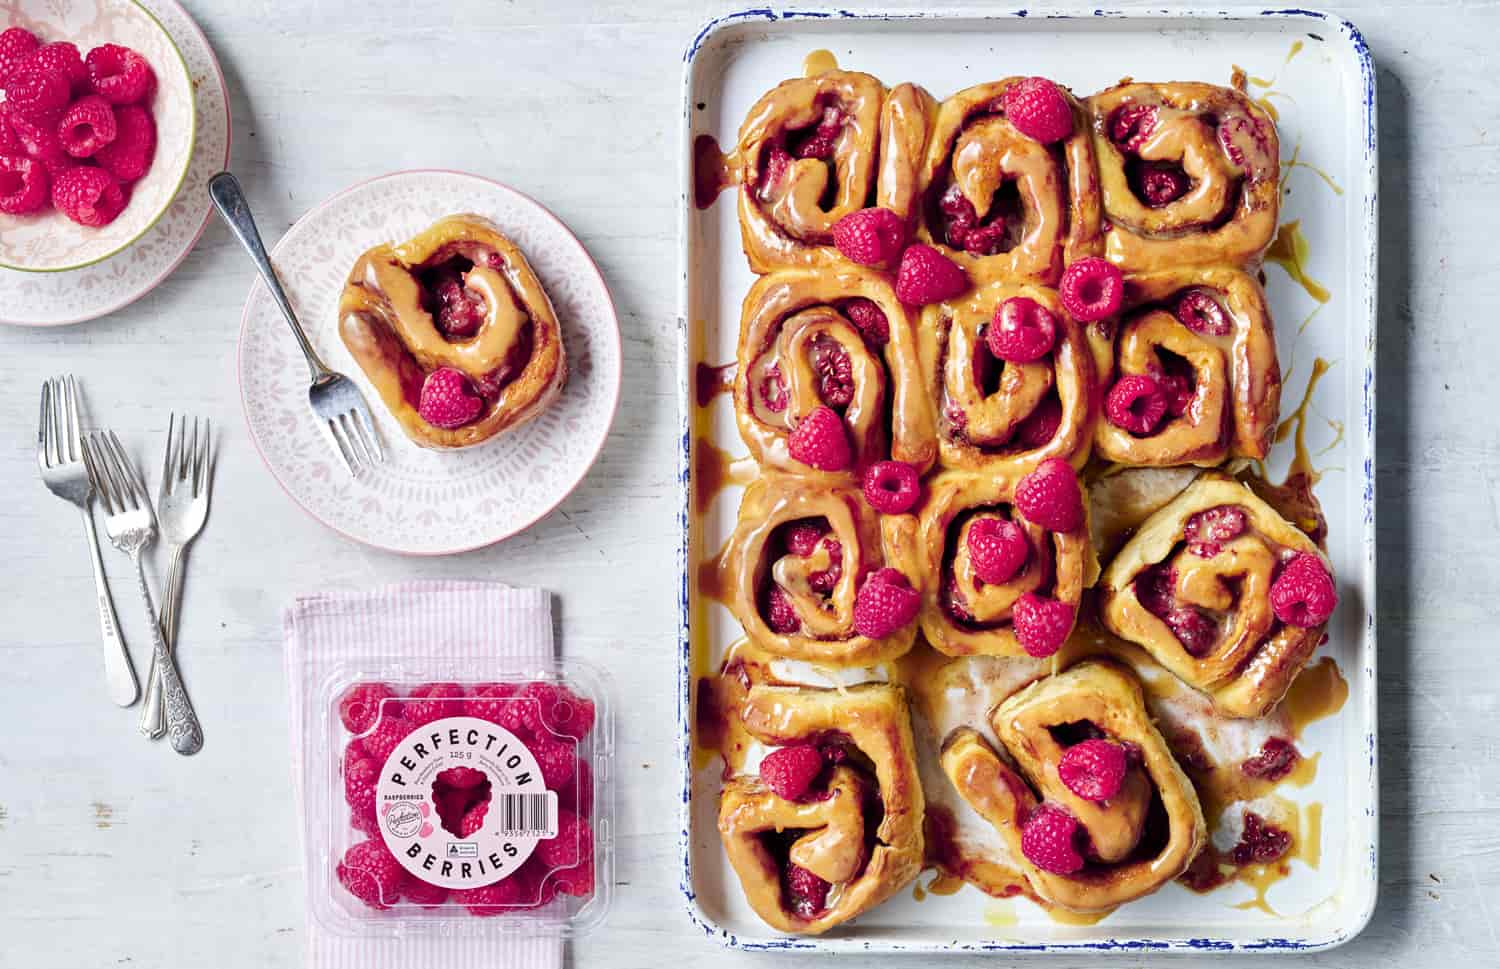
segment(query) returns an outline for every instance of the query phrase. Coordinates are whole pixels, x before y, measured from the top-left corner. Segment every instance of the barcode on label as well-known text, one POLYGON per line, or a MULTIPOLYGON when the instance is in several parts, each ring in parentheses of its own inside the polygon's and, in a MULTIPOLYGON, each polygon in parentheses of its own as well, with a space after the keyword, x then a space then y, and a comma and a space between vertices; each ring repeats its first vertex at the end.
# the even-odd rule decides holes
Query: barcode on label
POLYGON ((557 837, 558 803, 557 794, 551 791, 536 793, 502 793, 497 796, 495 808, 501 837, 538 837, 543 839, 557 837))

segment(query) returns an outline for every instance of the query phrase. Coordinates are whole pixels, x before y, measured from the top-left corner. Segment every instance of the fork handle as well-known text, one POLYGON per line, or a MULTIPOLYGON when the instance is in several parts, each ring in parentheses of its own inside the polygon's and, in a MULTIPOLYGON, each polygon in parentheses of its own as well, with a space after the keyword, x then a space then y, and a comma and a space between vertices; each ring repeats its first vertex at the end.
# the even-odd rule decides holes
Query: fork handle
MULTIPOLYGON (((180 605, 182 568, 186 545, 175 545, 172 550, 171 561, 163 597, 159 623, 161 634, 169 652, 175 652, 177 617, 180 605)), ((146 684, 145 697, 139 725, 139 731, 150 739, 158 739, 166 733, 165 713, 162 698, 160 672, 153 653, 146 684)))
POLYGON ((143 560, 138 550, 133 556, 137 575, 138 589, 147 612, 153 644, 153 654, 160 678, 167 725, 167 736, 174 750, 183 755, 196 753, 202 748, 203 740, 201 726, 185 689, 173 656, 168 651, 159 626, 159 620, 152 602, 143 560))
POLYGON ((210 179, 208 187, 213 204, 232 232, 250 255, 267 287, 297 339, 314 379, 322 377, 331 373, 314 349, 293 310, 263 243, 240 184, 233 174, 227 171, 218 173, 210 179))
POLYGON ((104 650, 104 667, 107 687, 111 700, 121 707, 130 707, 139 697, 140 689, 127 648, 121 635, 119 624, 110 593, 100 553, 97 533, 90 503, 85 503, 81 510, 94 577, 96 598, 104 650))

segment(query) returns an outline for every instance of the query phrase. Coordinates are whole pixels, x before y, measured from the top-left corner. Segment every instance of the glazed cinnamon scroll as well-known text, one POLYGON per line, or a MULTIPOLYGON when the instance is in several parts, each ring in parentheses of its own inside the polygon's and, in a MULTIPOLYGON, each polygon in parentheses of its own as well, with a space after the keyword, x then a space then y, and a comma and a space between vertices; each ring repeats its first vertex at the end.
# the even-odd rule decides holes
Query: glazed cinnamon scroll
POLYGON ((968 88, 943 101, 935 116, 918 180, 920 205, 914 214, 918 239, 938 246, 979 281, 998 279, 1055 285, 1066 263, 1099 252, 1101 245, 1100 200, 1095 172, 1094 151, 1083 106, 1070 94, 1064 93, 1074 115, 1073 134, 1057 145, 1044 145, 1021 133, 1005 116, 1005 92, 1023 78, 1013 77, 968 88))
POLYGON ((351 270, 339 301, 340 337, 405 433, 419 445, 440 450, 475 445, 535 417, 559 396, 568 372, 559 323, 549 298, 521 250, 490 221, 476 215, 456 215, 442 219, 404 244, 380 244, 362 255, 351 270), (438 370, 456 370, 468 392, 480 401, 467 421, 457 426, 436 426, 419 412, 424 381, 438 370))
POLYGON ((999 832, 1036 894, 1048 902, 1079 912, 1103 911, 1151 893, 1184 872, 1206 841, 1206 822, 1197 794, 1147 713, 1140 684, 1125 668, 1090 660, 1022 689, 993 709, 988 720, 1004 756, 977 731, 962 727, 946 738, 940 759, 943 771, 966 802, 999 832), (1125 766, 1110 790, 1084 785, 1066 772, 1070 750, 1084 743, 1104 743, 1125 766))
POLYGON ((921 355, 936 424, 942 466, 1008 476, 1026 472, 1049 458, 1061 458, 1081 467, 1089 452, 1100 402, 1094 363, 1084 328, 1064 310, 1055 292, 1034 284, 995 281, 975 288, 958 300, 929 307, 923 313, 920 334, 921 355), (1010 302, 1025 305, 1048 315, 1057 335, 1052 348, 1039 359, 1023 362, 1000 360, 988 347, 986 337, 1010 302))
POLYGON ((726 782, 721 796, 718 825, 725 851, 751 906, 768 925, 783 932, 818 935, 880 904, 911 881, 923 865, 923 792, 918 778, 907 698, 901 687, 870 683, 840 691, 757 685, 751 689, 740 716, 749 734, 768 746, 815 745, 830 763, 817 789, 798 801, 782 798, 757 778, 741 774, 726 782), (816 892, 798 893, 805 879, 820 887, 816 892))
POLYGON ((1279 207, 1279 144, 1275 125, 1263 109, 1237 90, 1204 83, 1125 83, 1086 99, 1108 231, 1103 233, 1105 257, 1129 272, 1189 265, 1215 264, 1248 267, 1256 265, 1276 232, 1279 207))
POLYGON ((886 568, 897 568, 918 591, 922 586, 913 556, 915 518, 910 515, 877 515, 854 488, 779 474, 764 474, 747 488, 724 558, 729 607, 752 641, 774 656, 832 666, 868 666, 900 656, 911 648, 916 634, 915 620, 881 638, 862 635, 855 628, 855 603, 860 586, 871 574, 886 568))
POLYGON ((1261 285, 1247 273, 1223 266, 1163 270, 1126 276, 1126 301, 1119 321, 1099 321, 1087 329, 1104 405, 1093 444, 1101 458, 1134 466, 1217 465, 1229 457, 1264 458, 1271 448, 1279 414, 1281 379, 1272 324, 1261 285), (1135 399, 1127 416, 1112 397, 1132 389, 1145 378, 1148 396, 1135 399))
POLYGON ((907 83, 888 92, 879 80, 868 74, 838 70, 782 82, 753 105, 740 130, 737 151, 738 206, 743 245, 753 271, 761 273, 780 268, 829 266, 843 261, 832 243, 832 226, 847 214, 875 204, 905 215, 915 194, 915 169, 925 141, 930 95, 907 83))
POLYGON ((1326 629, 1327 613, 1308 621, 1290 613, 1290 621, 1278 615, 1276 582, 1294 560, 1308 555, 1300 564, 1326 577, 1331 574, 1324 556, 1311 539, 1240 482, 1212 472, 1201 477, 1153 515, 1137 531, 1107 567, 1100 581, 1102 622, 1118 636, 1141 646, 1184 682, 1210 697, 1216 710, 1229 717, 1262 717, 1279 702, 1318 644, 1326 629))
POLYGON ((754 459, 765 468, 807 474, 817 473, 791 456, 787 439, 800 421, 818 407, 827 406, 839 416, 851 446, 855 472, 887 457, 925 469, 937 456, 931 406, 923 387, 913 320, 881 274, 845 263, 835 271, 785 270, 760 277, 744 300, 737 354, 738 360, 734 392, 738 427, 754 459))
POLYGON ((977 654, 1023 656, 1027 654, 1016 634, 1014 620, 1016 602, 1028 593, 1061 602, 1076 612, 1084 589, 1093 584, 1098 572, 1086 524, 1071 532, 1053 532, 1028 519, 1015 505, 1016 479, 949 471, 930 482, 930 496, 921 511, 916 539, 921 573, 926 577, 920 619, 926 641, 940 652, 954 656, 977 654), (1014 574, 1000 582, 986 582, 972 553, 971 533, 984 522, 1017 527, 1025 540, 1026 554, 1014 574))

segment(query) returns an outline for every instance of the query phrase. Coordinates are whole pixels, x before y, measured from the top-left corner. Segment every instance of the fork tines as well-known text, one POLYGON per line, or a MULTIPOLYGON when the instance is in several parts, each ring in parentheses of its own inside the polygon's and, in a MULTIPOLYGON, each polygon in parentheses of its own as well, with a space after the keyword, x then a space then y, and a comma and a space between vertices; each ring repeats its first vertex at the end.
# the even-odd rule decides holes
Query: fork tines
POLYGON ((352 410, 327 419, 326 423, 342 457, 351 473, 357 473, 366 466, 382 463, 385 457, 376 432, 369 425, 368 418, 357 410, 352 410))
POLYGON ((105 503, 106 513, 113 515, 127 511, 152 510, 144 482, 131 462, 113 431, 97 431, 88 435, 88 445, 84 451, 101 500, 105 503))
POLYGON ((191 435, 189 439, 187 417, 178 422, 174 413, 169 416, 169 426, 161 482, 163 493, 171 494, 183 485, 188 485, 192 496, 200 494, 206 481, 211 454, 211 421, 203 419, 200 438, 200 419, 193 416, 191 435))
POLYGON ((44 382, 41 397, 41 412, 38 425, 38 456, 44 466, 50 467, 83 460, 79 410, 75 378, 69 376, 49 378, 44 382))

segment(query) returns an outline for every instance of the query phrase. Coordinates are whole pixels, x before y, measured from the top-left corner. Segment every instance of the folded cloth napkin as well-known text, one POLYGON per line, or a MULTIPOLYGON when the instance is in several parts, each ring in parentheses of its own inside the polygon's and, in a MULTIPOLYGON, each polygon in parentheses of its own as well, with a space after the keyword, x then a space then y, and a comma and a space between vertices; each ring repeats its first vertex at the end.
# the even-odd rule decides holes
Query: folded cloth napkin
MULTIPOLYGON (((490 582, 424 581, 392 585, 366 592, 320 594, 298 598, 284 614, 284 661, 290 699, 292 760, 299 816, 305 818, 305 787, 313 782, 311 760, 304 755, 305 738, 315 735, 317 711, 307 698, 337 665, 370 657, 433 658, 442 660, 501 659, 509 663, 550 660, 554 654, 551 595, 543 590, 514 588, 490 582)), ((312 883, 307 878, 306 966, 310 969, 377 969, 384 966, 424 969, 559 969, 564 958, 560 936, 439 936, 349 938, 334 934, 312 917, 312 883)), ((305 873, 314 870, 305 832, 302 847, 305 873)))

